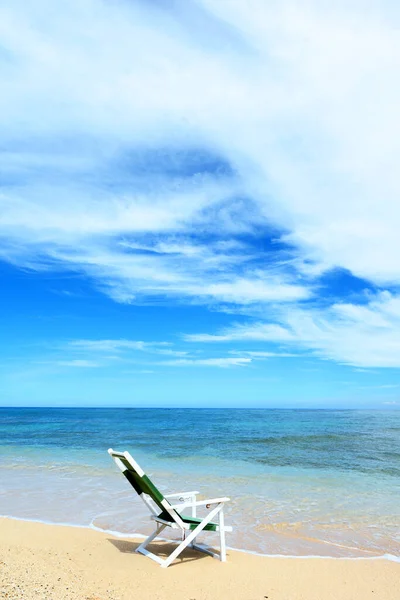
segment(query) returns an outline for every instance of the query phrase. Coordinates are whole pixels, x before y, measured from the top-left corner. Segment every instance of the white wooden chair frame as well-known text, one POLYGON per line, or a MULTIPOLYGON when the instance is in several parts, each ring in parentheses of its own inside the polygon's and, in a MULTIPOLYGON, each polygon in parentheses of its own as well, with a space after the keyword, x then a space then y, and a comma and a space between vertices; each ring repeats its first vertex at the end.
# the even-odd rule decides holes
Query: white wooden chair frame
POLYGON ((212 556, 226 562, 226 551, 225 532, 232 532, 232 527, 224 525, 224 505, 230 498, 224 497, 198 501, 196 499, 197 491, 170 494, 163 496, 128 452, 121 452, 115 451, 110 448, 108 452, 124 475, 135 489, 151 513, 151 517, 156 523, 156 530, 139 545, 136 551, 152 559, 166 569, 181 553, 188 546, 212 556), (147 546, 167 527, 182 531, 182 540, 167 558, 163 559, 147 550, 147 546), (212 552, 207 546, 195 544, 196 537, 208 526, 212 525, 212 531, 219 531, 220 543, 220 549, 219 553, 212 552), (201 506, 213 507, 203 519, 196 518, 196 509, 201 506), (191 517, 186 517, 180 513, 184 508, 191 508, 191 517), (133 473, 141 489, 137 489, 129 477, 133 473), (170 504, 169 499, 176 498, 179 504, 170 504), (218 516, 218 523, 211 522, 213 518, 218 516), (142 481, 145 488, 141 487, 142 481), (162 513, 158 514, 161 508, 162 513))

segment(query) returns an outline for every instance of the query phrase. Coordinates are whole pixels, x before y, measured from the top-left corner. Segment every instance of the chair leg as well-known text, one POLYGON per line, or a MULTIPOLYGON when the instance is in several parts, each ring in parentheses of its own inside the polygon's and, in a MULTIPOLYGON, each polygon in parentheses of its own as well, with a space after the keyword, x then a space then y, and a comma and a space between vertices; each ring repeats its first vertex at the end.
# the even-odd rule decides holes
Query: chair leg
POLYGON ((219 518, 220 540, 220 561, 225 562, 226 560, 226 548, 225 537, 224 518, 223 509, 222 509, 219 514, 219 518))
POLYGON ((195 529, 187 536, 185 540, 181 542, 168 558, 164 560, 161 566, 165 568, 169 566, 173 561, 196 537, 212 519, 217 513, 221 511, 222 507, 218 505, 215 509, 213 509, 195 529))
POLYGON ((173 561, 190 543, 192 538, 188 536, 188 538, 183 540, 168 557, 161 564, 162 568, 167 568, 173 561))
POLYGON ((141 543, 138 547, 135 552, 143 554, 154 560, 160 564, 164 561, 155 555, 147 550, 146 549, 147 545, 151 542, 165 529, 166 525, 157 525, 156 530, 141 543))

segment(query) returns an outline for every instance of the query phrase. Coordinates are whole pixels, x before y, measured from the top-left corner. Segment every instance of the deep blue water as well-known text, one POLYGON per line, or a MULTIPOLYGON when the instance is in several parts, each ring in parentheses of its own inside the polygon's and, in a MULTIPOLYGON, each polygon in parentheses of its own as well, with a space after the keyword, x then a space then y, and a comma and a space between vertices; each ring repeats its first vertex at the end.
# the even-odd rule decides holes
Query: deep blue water
POLYGON ((131 493, 117 477, 106 451, 109 447, 130 451, 145 470, 153 473, 162 489, 186 485, 205 488, 206 494, 222 493, 233 498, 230 514, 236 529, 231 545, 271 553, 351 555, 364 556, 370 552, 399 554, 400 430, 400 411, 268 410, 217 409, 35 409, 0 408, 0 514, 21 517, 98 526, 127 532, 140 531, 146 527, 139 506, 137 515, 127 515, 124 504, 131 493), (116 490, 122 498, 106 509, 101 499, 116 490), (73 483, 76 501, 64 502, 73 483), (247 541, 242 532, 250 527, 253 533, 247 541), (78 498, 85 498, 85 510, 79 509, 78 498), (21 486, 21 472, 25 476, 26 491, 21 486))

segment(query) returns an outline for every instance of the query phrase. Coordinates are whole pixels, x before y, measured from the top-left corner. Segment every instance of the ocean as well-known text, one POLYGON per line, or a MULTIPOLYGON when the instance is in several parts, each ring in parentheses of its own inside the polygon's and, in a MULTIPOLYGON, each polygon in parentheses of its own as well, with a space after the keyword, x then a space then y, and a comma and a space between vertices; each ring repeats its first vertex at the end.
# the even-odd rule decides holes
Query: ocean
MULTIPOLYGON (((0 408, 0 515, 23 519, 90 527, 125 535, 147 534, 154 528, 142 503, 118 471, 106 449, 128 450, 164 493, 197 489, 206 498, 229 496, 231 500, 226 509, 226 522, 235 528, 227 537, 228 547, 270 555, 300 556, 359 557, 387 556, 400 559, 400 411, 227 409, 156 409, 0 408)), ((205 533, 203 541, 213 543, 213 534, 205 533)))

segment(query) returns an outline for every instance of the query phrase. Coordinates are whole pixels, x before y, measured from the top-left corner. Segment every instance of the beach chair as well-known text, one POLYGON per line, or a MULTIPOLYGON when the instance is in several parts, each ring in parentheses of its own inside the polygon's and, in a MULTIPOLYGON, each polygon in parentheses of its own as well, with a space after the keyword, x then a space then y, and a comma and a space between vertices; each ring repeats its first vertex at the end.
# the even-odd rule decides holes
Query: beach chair
POLYGON ((197 491, 164 495, 160 492, 128 452, 118 452, 110 448, 108 452, 124 475, 151 512, 151 519, 155 521, 156 529, 135 551, 152 559, 165 568, 169 566, 181 553, 187 546, 210 555, 226 562, 225 532, 230 532, 233 528, 224 524, 224 515, 223 511, 224 505, 230 499, 225 497, 206 500, 196 501, 197 491), (180 531, 183 539, 167 558, 163 559, 146 549, 149 543, 153 541, 167 526, 180 531), (217 554, 205 546, 195 544, 195 538, 203 531, 219 532, 220 542, 220 550, 217 554), (197 518, 195 509, 202 506, 212 510, 203 518, 197 518), (186 508, 191 508, 191 516, 186 516, 180 513, 186 508), (174 499, 180 504, 171 504, 168 499, 174 499), (211 520, 218 516, 218 523, 211 520))

